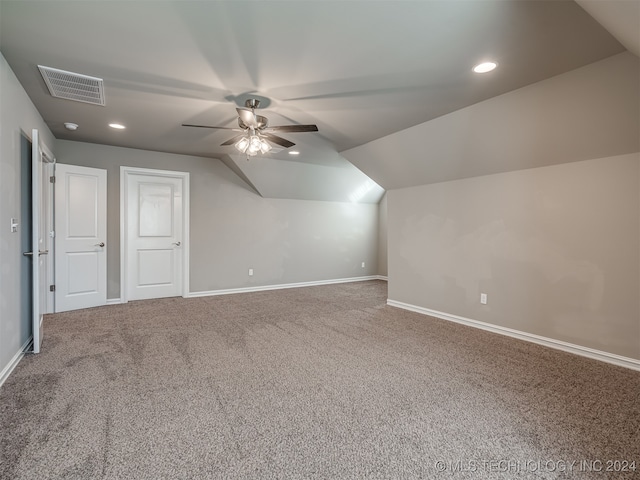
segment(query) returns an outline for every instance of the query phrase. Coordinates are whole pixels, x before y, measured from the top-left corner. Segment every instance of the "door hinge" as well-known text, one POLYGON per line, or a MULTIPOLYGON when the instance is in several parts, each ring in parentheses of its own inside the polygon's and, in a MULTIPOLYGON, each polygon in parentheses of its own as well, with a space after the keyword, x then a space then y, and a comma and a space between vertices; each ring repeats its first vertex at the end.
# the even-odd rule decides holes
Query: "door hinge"
POLYGON ((50 285, 49 289, 51 293, 52 292, 55 292, 55 285, 50 285))
POLYGON ((55 183, 55 181, 56 177, 54 176, 50 176, 49 181, 50 179, 50 183, 55 183))

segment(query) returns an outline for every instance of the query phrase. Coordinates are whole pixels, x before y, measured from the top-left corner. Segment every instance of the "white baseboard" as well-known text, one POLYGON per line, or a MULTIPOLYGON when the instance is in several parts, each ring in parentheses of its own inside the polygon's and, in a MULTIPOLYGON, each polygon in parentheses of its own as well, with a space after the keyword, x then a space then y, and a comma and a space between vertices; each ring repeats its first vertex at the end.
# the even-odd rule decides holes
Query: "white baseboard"
POLYGON ((376 278, 379 280, 388 281, 388 277, 386 276, 381 275, 377 275, 376 278))
POLYGON ((635 370, 640 371, 640 360, 635 359, 566 342, 521 331, 450 314, 429 309, 389 299, 387 299, 387 305, 411 311, 449 321, 519 339, 597 360, 635 370))
POLYGON ((26 351, 28 347, 33 341, 33 337, 31 335, 28 340, 24 343, 20 350, 16 353, 9 363, 0 373, 0 388, 9 376, 13 371, 24 356, 26 351))
POLYGON ((208 291, 191 292, 184 297, 186 298, 190 298, 241 293, 247 293, 272 290, 317 286, 333 284, 356 282, 374 280, 380 279, 378 275, 367 276, 317 281, 303 282, 285 284, 271 285, 225 289, 208 291))
POLYGON ((122 303, 120 298, 114 298, 110 299, 107 299, 106 301, 106 305, 107 305, 121 304, 122 303))

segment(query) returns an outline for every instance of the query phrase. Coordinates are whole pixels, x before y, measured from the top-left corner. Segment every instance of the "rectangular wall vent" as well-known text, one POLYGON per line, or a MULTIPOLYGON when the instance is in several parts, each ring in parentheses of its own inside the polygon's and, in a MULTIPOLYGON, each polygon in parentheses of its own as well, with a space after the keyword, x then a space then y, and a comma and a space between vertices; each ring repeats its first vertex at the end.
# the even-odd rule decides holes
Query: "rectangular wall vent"
POLYGON ((105 99, 103 83, 102 79, 85 75, 69 72, 53 68, 37 65, 52 96, 60 98, 98 105, 105 105, 105 99))

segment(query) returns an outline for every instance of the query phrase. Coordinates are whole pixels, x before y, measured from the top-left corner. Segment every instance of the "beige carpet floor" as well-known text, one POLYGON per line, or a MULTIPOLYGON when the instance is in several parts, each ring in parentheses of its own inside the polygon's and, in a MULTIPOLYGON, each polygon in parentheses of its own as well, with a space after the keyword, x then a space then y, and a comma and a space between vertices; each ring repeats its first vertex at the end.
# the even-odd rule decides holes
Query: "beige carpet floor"
POLYGON ((640 478, 640 373, 387 306, 385 282, 366 282, 191 299, 174 298, 134 302, 47 316, 43 354, 26 356, 0 390, 0 479, 165 479, 376 478, 597 479, 640 478))

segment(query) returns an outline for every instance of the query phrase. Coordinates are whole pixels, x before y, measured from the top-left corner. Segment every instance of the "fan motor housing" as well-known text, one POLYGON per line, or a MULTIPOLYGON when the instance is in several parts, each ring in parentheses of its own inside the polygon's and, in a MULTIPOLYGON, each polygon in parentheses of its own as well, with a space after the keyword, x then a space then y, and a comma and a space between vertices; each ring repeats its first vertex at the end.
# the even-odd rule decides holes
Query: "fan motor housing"
MULTIPOLYGON (((268 126, 268 120, 266 117, 259 115, 255 115, 256 121, 258 125, 256 129, 261 130, 268 126)), ((238 126, 244 130, 250 128, 250 127, 243 122, 241 118, 238 118, 238 126)))

